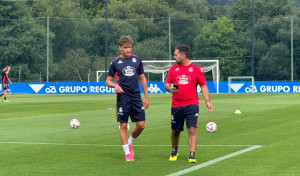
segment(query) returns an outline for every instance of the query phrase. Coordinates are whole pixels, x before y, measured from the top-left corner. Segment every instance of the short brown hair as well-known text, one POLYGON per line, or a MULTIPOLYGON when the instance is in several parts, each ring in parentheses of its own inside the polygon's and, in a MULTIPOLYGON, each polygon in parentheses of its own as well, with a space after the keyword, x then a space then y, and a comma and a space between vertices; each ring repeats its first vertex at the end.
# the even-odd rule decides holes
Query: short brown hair
POLYGON ((133 43, 133 41, 130 35, 124 36, 126 35, 122 35, 119 41, 119 46, 121 46, 125 43, 128 43, 132 45, 133 43))

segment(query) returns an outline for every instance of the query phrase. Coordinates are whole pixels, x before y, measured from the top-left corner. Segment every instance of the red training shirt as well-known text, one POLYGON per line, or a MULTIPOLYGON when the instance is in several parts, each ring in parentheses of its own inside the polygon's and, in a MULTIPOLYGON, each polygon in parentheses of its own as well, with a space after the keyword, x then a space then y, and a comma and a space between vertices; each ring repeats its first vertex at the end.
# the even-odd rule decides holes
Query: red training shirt
POLYGON ((182 66, 178 64, 171 66, 170 68, 165 82, 170 83, 177 84, 179 92, 177 93, 173 93, 172 98, 172 107, 177 107, 194 104, 200 105, 199 104, 197 89, 197 85, 203 86, 207 84, 206 83, 204 75, 200 67, 192 63, 186 66, 182 66))

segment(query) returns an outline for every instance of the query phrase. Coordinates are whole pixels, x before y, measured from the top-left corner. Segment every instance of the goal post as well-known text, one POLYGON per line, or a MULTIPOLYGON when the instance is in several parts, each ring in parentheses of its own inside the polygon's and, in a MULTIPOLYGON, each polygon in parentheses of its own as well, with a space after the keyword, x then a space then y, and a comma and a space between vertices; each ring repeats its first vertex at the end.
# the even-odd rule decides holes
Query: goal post
MULTIPOLYGON (((170 67, 175 64, 176 64, 176 61, 174 60, 143 60, 143 64, 144 70, 145 73, 149 73, 160 74, 161 76, 161 82, 164 82, 170 67)), ((201 67, 201 68, 203 72, 204 73, 212 71, 212 76, 215 88, 216 88, 216 92, 219 93, 219 76, 220 78, 219 69, 219 61, 217 60, 189 60, 193 63, 201 67)))
MULTIPOLYGON (((142 60, 143 64, 145 76, 149 76, 148 77, 147 81, 150 82, 152 81, 148 78, 151 76, 154 77, 159 78, 159 81, 154 81, 157 82, 164 82, 170 67, 175 64, 176 64, 176 60, 142 60)), ((212 75, 212 79, 216 90, 216 93, 219 93, 219 80, 220 76, 219 67, 219 61, 217 60, 189 60, 193 63, 201 67, 203 73, 206 73, 211 71, 212 75)), ((96 81, 98 82, 105 81, 105 71, 103 70, 99 70, 101 71, 96 71, 96 81)))
POLYGON ((228 78, 228 93, 232 93, 233 92, 230 90, 234 90, 234 92, 238 92, 240 88, 247 84, 249 85, 245 90, 246 93, 250 92, 253 93, 257 91, 255 86, 254 83, 254 77, 252 76, 231 76, 229 77, 228 78))
POLYGON ((106 78, 105 77, 105 70, 99 70, 101 71, 96 71, 96 82, 99 82, 104 81, 104 83, 106 78), (103 78, 103 80, 99 80, 102 79, 103 78))

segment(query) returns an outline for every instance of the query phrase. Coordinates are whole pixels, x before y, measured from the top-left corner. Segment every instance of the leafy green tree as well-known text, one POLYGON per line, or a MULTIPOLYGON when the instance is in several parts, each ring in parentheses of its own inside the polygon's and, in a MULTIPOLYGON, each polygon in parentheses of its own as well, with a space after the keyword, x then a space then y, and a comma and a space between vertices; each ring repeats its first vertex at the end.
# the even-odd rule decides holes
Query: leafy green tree
POLYGON ((245 54, 245 50, 239 47, 240 43, 242 42, 238 37, 237 33, 234 29, 233 23, 226 17, 220 17, 214 22, 203 27, 200 34, 195 38, 194 42, 194 46, 193 55, 199 58, 206 58, 217 59, 221 60, 222 58, 222 63, 220 63, 221 79, 226 81, 228 76, 236 76, 241 75, 245 65, 245 61, 241 57, 245 54))
POLYGON ((259 62, 258 71, 257 75, 260 79, 261 80, 267 81, 278 80, 290 80, 290 51, 284 43, 278 43, 276 44, 271 46, 270 51, 267 52, 262 58, 259 62))
POLYGON ((30 13, 30 9, 25 2, 0 1, 0 14, 1 18, 0 29, 0 34, 1 38, 0 43, 0 54, 1 56, 0 61, 1 65, 11 64, 13 69, 12 68, 11 76, 12 80, 16 80, 19 76, 18 74, 19 66, 22 66, 24 72, 22 75, 29 81, 37 81, 41 74, 45 76, 46 68, 46 42, 45 44, 46 36, 46 30, 45 26, 40 24, 40 19, 35 19, 31 18, 30 13), (30 73, 26 74, 25 69, 30 69, 30 73))
MULTIPOLYGON (((282 15, 287 15, 292 14, 292 4, 291 0, 255 0, 255 18, 258 19, 264 17, 272 18, 275 17, 282 15)), ((235 3, 234 3, 231 9, 231 16, 233 19, 244 20, 251 20, 252 18, 252 1, 248 0, 239 0, 235 3)))

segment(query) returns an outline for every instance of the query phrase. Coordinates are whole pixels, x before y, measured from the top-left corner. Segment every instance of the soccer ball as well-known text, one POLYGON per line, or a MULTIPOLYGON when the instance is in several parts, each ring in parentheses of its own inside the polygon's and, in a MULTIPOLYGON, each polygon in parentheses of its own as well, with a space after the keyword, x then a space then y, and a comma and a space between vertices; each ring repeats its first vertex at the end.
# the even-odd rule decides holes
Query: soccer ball
POLYGON ((216 123, 212 122, 208 122, 210 123, 207 123, 206 127, 206 131, 211 133, 216 131, 217 130, 217 126, 216 123))
MULTIPOLYGON (((127 131, 131 130, 130 129, 130 126, 128 122, 127 124, 127 131)), ((119 131, 120 129, 120 124, 119 126, 119 131)))
POLYGON ((77 119, 72 119, 70 122, 70 127, 73 128, 79 128, 80 124, 79 120, 77 119))

